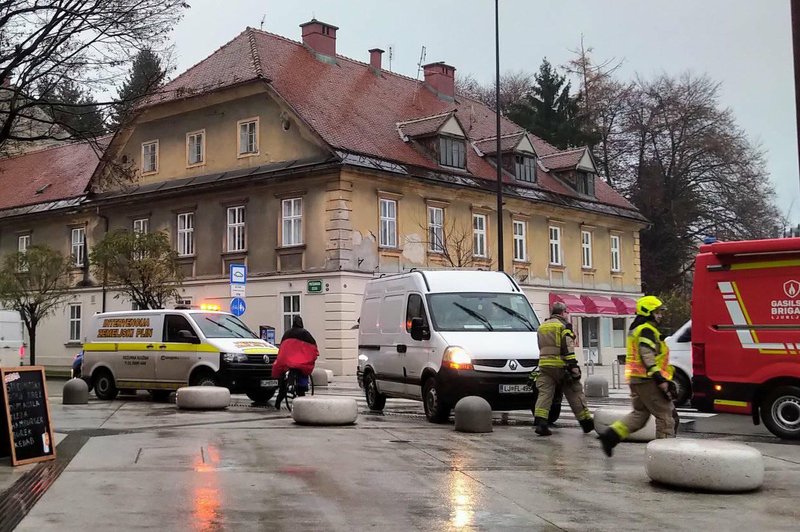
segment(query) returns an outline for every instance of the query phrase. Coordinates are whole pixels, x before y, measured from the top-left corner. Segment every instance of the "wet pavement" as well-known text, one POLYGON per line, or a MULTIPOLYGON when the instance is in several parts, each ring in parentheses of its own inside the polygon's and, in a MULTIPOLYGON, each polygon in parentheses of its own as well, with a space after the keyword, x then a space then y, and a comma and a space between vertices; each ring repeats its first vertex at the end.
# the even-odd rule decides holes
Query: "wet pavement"
MULTIPOLYGON (((250 406, 245 397, 236 396, 232 407, 222 412, 179 412, 174 404, 150 402, 145 394, 108 403, 92 400, 89 405, 63 406, 54 388, 51 394, 51 411, 59 437, 60 470, 49 471, 53 482, 20 483, 22 476, 44 470, 44 465, 13 468, 0 461, 0 491, 7 496, 16 488, 37 491, 38 499, 18 526, 19 530, 93 529, 97 528, 183 530, 507 530, 732 529, 797 530, 796 494, 800 488, 800 447, 758 432, 745 432, 747 418, 731 416, 699 417, 681 426, 685 437, 717 437, 750 443, 764 454, 766 469, 764 488, 751 494, 727 495, 675 491, 650 483, 644 471, 644 444, 621 444, 612 460, 605 458, 596 439, 581 432, 566 412, 553 438, 536 438, 524 413, 497 414, 493 434, 456 434, 452 424, 433 425, 424 420, 419 403, 389 399, 385 415, 368 414, 359 398, 361 416, 354 427, 297 427, 285 411, 250 406)), ((361 396, 351 382, 342 382, 318 393, 361 396)))

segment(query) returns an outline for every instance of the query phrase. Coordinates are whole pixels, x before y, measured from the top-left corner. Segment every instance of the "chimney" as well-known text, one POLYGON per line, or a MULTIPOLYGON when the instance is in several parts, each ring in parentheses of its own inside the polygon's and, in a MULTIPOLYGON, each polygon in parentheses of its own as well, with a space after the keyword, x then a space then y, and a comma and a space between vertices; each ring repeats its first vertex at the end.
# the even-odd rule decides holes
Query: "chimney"
POLYGON ((335 57, 336 53, 336 32, 339 28, 313 19, 311 21, 301 24, 303 44, 320 54, 331 57, 335 57))
POLYGON ((454 99, 455 91, 455 85, 454 76, 455 68, 442 62, 437 62, 424 65, 423 67, 425 79, 425 83, 441 97, 451 100, 454 99))
POLYGON ((384 50, 377 48, 369 50, 370 56, 370 66, 377 71, 380 72, 382 68, 382 55, 384 52, 384 50))

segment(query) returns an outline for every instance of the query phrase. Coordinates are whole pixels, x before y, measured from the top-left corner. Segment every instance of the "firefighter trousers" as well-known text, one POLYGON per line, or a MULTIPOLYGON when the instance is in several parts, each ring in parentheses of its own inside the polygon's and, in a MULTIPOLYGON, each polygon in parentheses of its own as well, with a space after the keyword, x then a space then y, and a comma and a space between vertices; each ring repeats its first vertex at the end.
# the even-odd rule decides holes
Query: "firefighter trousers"
POLYGON ((630 383, 633 411, 623 418, 611 424, 611 428, 623 439, 627 438, 629 434, 641 429, 645 426, 652 414, 656 420, 656 438, 674 438, 676 433, 676 422, 673 403, 653 380, 640 383, 630 383))
POLYGON ((555 367, 540 367, 536 384, 538 395, 534 411, 535 418, 548 419, 555 391, 560 384, 570 406, 576 418, 580 421, 591 419, 591 414, 588 408, 580 381, 574 380, 568 376, 565 368, 555 367))

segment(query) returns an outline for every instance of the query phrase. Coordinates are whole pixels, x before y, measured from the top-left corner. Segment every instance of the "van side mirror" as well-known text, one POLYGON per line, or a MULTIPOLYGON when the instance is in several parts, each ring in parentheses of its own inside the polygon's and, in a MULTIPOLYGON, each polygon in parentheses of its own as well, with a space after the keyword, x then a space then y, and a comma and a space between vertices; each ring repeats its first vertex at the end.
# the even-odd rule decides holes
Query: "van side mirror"
POLYGON ((200 339, 194 334, 190 331, 186 330, 181 330, 177 332, 179 337, 189 343, 196 344, 200 344, 200 339))
POLYGON ((411 321, 411 325, 410 334, 413 340, 418 341, 427 340, 431 338, 430 330, 429 326, 426 325, 424 319, 421 317, 414 317, 411 321))

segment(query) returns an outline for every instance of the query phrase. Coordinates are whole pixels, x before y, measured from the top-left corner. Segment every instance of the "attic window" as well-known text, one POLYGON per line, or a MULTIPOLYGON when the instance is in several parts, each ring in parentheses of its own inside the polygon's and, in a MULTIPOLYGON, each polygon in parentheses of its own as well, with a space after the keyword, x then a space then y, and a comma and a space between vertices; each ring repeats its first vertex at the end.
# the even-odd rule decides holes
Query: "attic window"
POLYGON ((578 171, 576 177, 576 188, 577 192, 591 196, 595 196, 595 175, 591 173, 580 171, 578 171))
POLYGON ((463 139, 456 138, 448 136, 440 136, 439 153, 439 163, 444 166, 463 169, 465 168, 465 143, 463 139))
POLYGON ((48 183, 48 184, 45 185, 39 188, 35 191, 35 194, 38 195, 43 193, 52 185, 48 183))
POLYGON ((534 157, 533 157, 518 154, 514 156, 515 160, 515 175, 517 180, 529 182, 534 182, 536 174, 536 162, 534 157))

